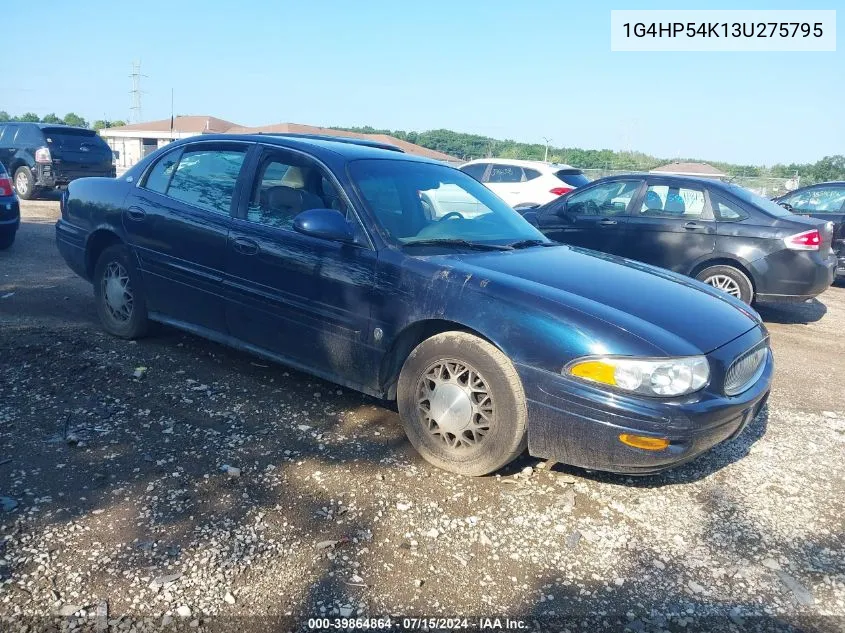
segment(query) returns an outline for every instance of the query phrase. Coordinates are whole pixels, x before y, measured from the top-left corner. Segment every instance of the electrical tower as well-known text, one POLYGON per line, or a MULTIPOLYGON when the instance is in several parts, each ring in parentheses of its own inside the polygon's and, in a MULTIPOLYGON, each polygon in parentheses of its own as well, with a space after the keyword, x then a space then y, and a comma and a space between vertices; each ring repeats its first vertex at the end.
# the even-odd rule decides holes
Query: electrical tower
POLYGON ((142 121, 141 96, 143 92, 140 87, 142 77, 147 77, 140 73, 140 61, 136 61, 132 63, 132 72, 130 76, 132 80, 132 89, 130 92, 131 97, 130 116, 130 123, 137 123, 142 121))

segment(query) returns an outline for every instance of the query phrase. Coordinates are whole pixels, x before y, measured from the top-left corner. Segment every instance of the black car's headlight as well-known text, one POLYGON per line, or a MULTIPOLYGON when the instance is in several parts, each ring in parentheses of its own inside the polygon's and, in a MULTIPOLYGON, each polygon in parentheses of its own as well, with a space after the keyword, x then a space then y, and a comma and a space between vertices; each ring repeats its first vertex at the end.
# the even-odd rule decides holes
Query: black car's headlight
POLYGON ((699 390, 707 384, 710 376, 709 364, 705 356, 693 356, 673 358, 646 359, 607 356, 580 358, 570 363, 564 368, 563 373, 586 381, 608 385, 624 391, 654 397, 673 397, 685 395, 699 390))

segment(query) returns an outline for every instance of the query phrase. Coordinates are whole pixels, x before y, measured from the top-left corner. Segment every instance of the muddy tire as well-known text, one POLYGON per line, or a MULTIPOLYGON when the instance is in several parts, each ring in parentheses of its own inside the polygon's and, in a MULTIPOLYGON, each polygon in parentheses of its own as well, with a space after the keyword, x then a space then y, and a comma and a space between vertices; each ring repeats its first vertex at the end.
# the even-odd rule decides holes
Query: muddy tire
POLYGON ((717 265, 706 268, 698 273, 696 279, 730 294, 735 297, 740 299, 747 304, 751 304, 754 297, 754 291, 753 286, 749 278, 741 271, 733 266, 725 265, 717 265))
POLYGON ((32 199, 36 195, 35 180, 31 170, 25 166, 20 166, 15 172, 13 182, 14 189, 19 198, 26 200, 32 199))
POLYGON ((526 449, 527 406, 523 387, 513 364, 507 356, 489 342, 464 332, 446 332, 434 336, 422 342, 410 353, 401 370, 397 387, 397 404, 402 425, 412 445, 428 462, 442 469, 462 475, 479 476, 499 470, 526 449))
POLYGON ((93 277, 93 282, 97 313, 105 330, 116 337, 127 339, 134 339, 142 337, 147 332, 148 322, 145 298, 139 272, 133 256, 124 244, 116 244, 105 249, 98 258, 93 277))

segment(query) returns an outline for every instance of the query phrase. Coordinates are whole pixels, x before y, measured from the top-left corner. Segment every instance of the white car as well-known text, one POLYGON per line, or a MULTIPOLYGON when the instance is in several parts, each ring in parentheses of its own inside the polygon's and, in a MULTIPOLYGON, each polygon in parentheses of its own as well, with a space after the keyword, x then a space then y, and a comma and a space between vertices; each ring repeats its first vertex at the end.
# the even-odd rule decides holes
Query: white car
POLYGON ((506 202, 513 207, 545 204, 566 193, 589 182, 582 171, 565 164, 523 160, 486 158, 471 161, 461 166, 461 170, 479 180, 506 202))

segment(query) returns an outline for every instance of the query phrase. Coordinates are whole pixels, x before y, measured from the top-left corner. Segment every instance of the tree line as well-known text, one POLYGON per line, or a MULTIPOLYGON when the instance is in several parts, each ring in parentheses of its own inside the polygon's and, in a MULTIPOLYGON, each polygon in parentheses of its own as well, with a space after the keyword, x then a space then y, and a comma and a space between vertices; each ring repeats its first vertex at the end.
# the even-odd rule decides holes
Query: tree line
MULTIPOLYGON (((845 155, 827 156, 814 163, 776 164, 772 166, 743 165, 719 161, 705 161, 694 158, 663 159, 640 152, 586 149, 549 146, 548 151, 549 161, 565 163, 583 169, 605 169, 639 171, 647 171, 674 161, 687 162, 707 162, 732 177, 766 177, 787 178, 800 177, 802 185, 833 180, 845 180, 845 155)), ((465 160, 477 158, 494 157, 533 160, 544 160, 546 145, 539 143, 525 143, 512 140, 502 140, 480 135, 461 133, 445 129, 432 130, 423 132, 380 129, 366 127, 334 128, 361 133, 374 134, 385 134, 465 160)))
POLYGON ((19 122, 27 122, 51 124, 61 124, 78 127, 89 128, 96 130, 126 125, 125 121, 119 120, 95 120, 89 126, 89 122, 78 114, 72 112, 68 113, 62 118, 58 117, 54 112, 41 117, 36 114, 31 112, 27 112, 21 115, 14 116, 3 110, 0 110, 0 123, 12 121, 19 122))

